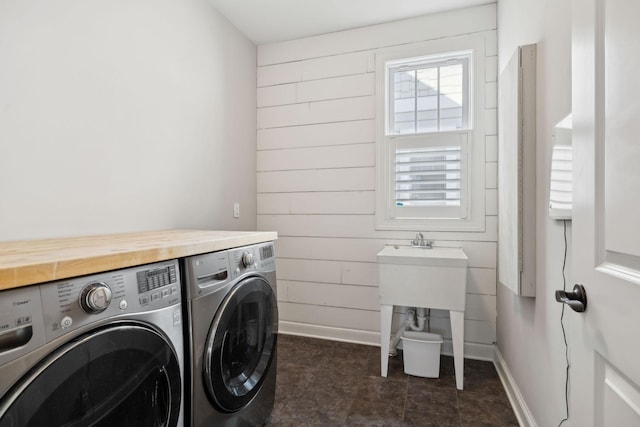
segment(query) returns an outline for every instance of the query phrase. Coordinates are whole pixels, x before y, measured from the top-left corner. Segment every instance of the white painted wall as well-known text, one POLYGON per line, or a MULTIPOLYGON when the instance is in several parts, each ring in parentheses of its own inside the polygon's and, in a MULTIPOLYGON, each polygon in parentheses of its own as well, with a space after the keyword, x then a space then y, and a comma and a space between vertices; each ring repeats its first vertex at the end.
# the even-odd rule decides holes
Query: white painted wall
MULTIPOLYGON (((571 0, 499 0, 498 5, 498 21, 499 69, 503 70, 518 45, 537 43, 537 235, 536 298, 516 297, 504 286, 498 284, 498 348, 523 400, 526 425, 556 426, 565 416, 564 386, 565 366, 564 346, 560 326, 561 305, 554 301, 554 290, 563 288, 562 265, 564 250, 562 223, 550 220, 548 214, 548 194, 553 125, 571 111, 571 0)), ((565 276, 570 279, 570 265, 565 276)))
MULTIPOLYGON (((496 6, 492 5, 478 7, 258 47, 257 112, 258 230, 277 230, 278 288, 281 331, 379 344, 379 315, 376 254, 388 243, 408 244, 416 231, 375 231, 375 119, 375 54, 384 48, 473 33, 485 38, 486 106, 483 118, 487 124, 485 167, 486 231, 461 233, 421 231, 438 245, 463 247, 470 259, 466 320, 467 351, 475 351, 475 356, 491 354, 495 338, 496 296, 497 185, 496 106, 497 49, 496 38, 496 6)), ((448 312, 433 311, 432 328, 450 338, 448 312)))
POLYGON ((173 228, 255 229, 256 48, 204 0, 165 1, 137 0, 49 2, 41 0, 0 1, 0 229, 0 240, 7 240, 173 228), (234 200, 241 204, 241 217, 237 221, 232 218, 234 200))

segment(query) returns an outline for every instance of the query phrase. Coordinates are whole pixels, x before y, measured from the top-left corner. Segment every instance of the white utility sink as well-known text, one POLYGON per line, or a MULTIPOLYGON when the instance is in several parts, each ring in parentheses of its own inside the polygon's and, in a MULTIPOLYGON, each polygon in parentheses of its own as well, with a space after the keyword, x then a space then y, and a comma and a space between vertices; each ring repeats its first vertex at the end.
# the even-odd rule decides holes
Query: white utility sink
POLYGON ((413 247, 394 245, 389 245, 377 254, 379 264, 380 263, 420 265, 438 266, 467 267, 468 258, 461 248, 434 247, 430 248, 413 247))
POLYGON ((464 331, 464 312, 465 308, 468 258, 461 248, 445 248, 441 247, 421 248, 394 245, 387 246, 377 254, 379 278, 379 291, 381 310, 381 375, 387 377, 389 342, 394 305, 402 306, 431 308, 449 310, 450 316, 457 389, 463 389, 463 353, 464 331))
POLYGON ((429 249, 404 246, 386 246, 377 256, 379 267, 379 281, 380 303, 385 304, 424 307, 452 310, 464 310, 466 297, 466 271, 468 258, 461 248, 443 248, 437 247, 429 249))

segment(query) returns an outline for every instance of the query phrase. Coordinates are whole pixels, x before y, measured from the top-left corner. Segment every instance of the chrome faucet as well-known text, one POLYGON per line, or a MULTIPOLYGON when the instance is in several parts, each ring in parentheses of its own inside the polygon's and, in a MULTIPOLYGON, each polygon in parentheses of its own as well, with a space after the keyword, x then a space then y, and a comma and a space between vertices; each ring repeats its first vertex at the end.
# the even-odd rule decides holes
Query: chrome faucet
POLYGON ((419 231, 416 235, 415 239, 411 241, 411 243, 413 247, 417 247, 431 249, 433 246, 433 241, 431 240, 425 240, 423 234, 419 231))
POLYGON ((424 237, 422 233, 420 232, 419 231, 416 235, 416 238, 414 242, 419 246, 422 246, 424 243, 424 237))

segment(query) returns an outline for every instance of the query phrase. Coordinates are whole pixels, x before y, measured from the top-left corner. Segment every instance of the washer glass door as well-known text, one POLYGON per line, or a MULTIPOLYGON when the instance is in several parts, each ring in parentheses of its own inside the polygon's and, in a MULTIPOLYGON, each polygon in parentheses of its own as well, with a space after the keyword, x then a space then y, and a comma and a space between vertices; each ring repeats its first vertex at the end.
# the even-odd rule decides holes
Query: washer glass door
POLYGON ((242 408, 256 395, 265 379, 274 357, 277 337, 277 326, 278 318, 275 294, 267 281, 260 277, 252 276, 241 281, 231 290, 217 312, 213 320, 206 343, 204 358, 204 382, 210 400, 222 411, 233 412, 242 408))
POLYGON ((150 328, 137 324, 123 323, 93 331, 71 341, 52 353, 23 377, 0 401, 0 427, 30 427, 53 426, 83 427, 88 426, 103 427, 124 426, 175 427, 178 423, 181 398, 181 377, 179 364, 175 352, 166 338, 150 328))

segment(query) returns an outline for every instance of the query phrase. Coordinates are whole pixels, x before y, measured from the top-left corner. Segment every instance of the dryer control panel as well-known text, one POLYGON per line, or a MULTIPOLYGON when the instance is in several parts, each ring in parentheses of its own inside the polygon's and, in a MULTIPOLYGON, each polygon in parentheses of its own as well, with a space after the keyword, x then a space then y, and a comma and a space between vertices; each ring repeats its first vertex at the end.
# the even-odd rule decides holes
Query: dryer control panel
POLYGON ((275 259, 274 246, 272 242, 255 245, 229 250, 229 255, 230 263, 232 268, 231 275, 234 279, 239 276, 248 272, 266 272, 275 271, 275 259))
POLYGON ((81 277, 62 280, 41 285, 42 302, 47 340, 53 339, 79 327, 108 318, 112 319, 120 315, 128 315, 155 310, 179 304, 181 300, 178 260, 167 261, 81 277))
POLYGON ((274 246, 273 242, 267 242, 192 256, 185 259, 186 300, 191 300, 213 292, 219 291, 239 277, 248 273, 275 273, 276 266, 274 246))

